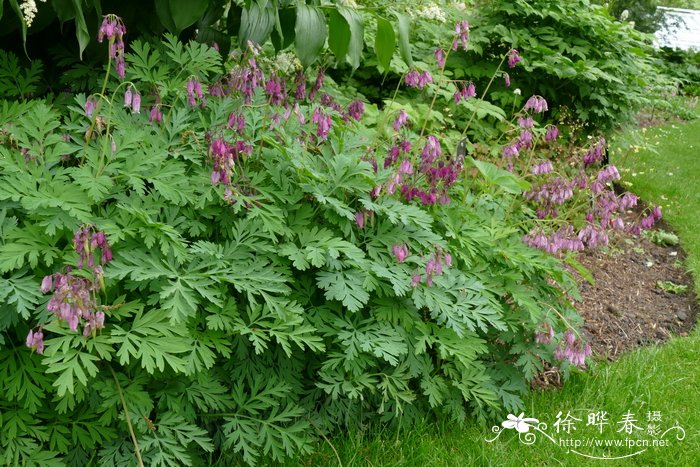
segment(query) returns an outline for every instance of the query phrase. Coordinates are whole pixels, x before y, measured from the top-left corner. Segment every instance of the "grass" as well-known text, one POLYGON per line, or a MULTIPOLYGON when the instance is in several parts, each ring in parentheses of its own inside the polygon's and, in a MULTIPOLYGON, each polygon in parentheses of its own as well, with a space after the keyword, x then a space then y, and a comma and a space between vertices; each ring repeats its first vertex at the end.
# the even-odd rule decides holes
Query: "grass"
MULTIPOLYGON (((555 444, 539 434, 532 446, 520 442, 514 430, 505 430, 495 442, 484 441, 494 437, 489 428, 470 423, 463 427, 446 423, 426 423, 407 431, 357 432, 322 443, 314 454, 294 460, 291 465, 395 466, 451 466, 488 465, 511 466, 535 465, 696 466, 700 456, 700 330, 696 328, 689 337, 673 339, 665 345, 640 348, 614 363, 594 363, 588 372, 575 374, 562 390, 531 393, 525 400, 527 417, 534 417, 549 424, 547 432, 555 438, 616 440, 653 438, 640 430, 638 435, 626 435, 618 423, 628 411, 635 415, 638 426, 646 429, 648 412, 659 411, 663 421, 657 424, 666 429, 677 422, 685 431, 685 440, 676 440, 673 433, 665 435, 671 445, 664 447, 649 447, 641 454, 628 458, 608 461, 589 459, 569 451, 567 447, 555 444), (556 435, 552 425, 560 411, 581 419, 573 435, 556 435), (597 436, 596 427, 586 426, 588 412, 608 411, 610 424, 597 436)), ((654 143, 654 150, 640 150, 627 157, 613 159, 623 170, 623 178, 632 184, 632 190, 650 203, 663 205, 666 220, 675 228, 688 255, 687 265, 697 273, 700 269, 700 119, 690 123, 671 125, 646 131, 645 136, 654 143)), ((614 457, 628 455, 645 448, 579 447, 576 451, 598 457, 614 457)), ((696 274, 696 290, 700 291, 700 274, 696 274)))
POLYGON ((647 130, 643 133, 649 149, 638 149, 616 156, 613 148, 613 162, 618 166, 629 189, 643 197, 648 203, 661 205, 666 221, 671 224, 681 239, 681 245, 688 254, 687 266, 694 274, 696 282, 696 290, 700 290, 700 141, 700 118, 685 124, 672 124, 647 130))

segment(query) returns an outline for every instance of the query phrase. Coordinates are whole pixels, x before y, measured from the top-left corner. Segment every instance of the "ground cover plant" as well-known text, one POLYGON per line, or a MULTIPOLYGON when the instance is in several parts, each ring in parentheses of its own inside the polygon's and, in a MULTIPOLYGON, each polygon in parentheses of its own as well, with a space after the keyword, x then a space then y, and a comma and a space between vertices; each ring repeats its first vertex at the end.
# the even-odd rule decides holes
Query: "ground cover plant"
MULTIPOLYGON (((134 458, 148 465, 254 462, 308 452, 316 435, 377 421, 402 426, 435 414, 459 422, 469 417, 484 420, 522 407, 529 380, 547 365, 558 365, 565 375, 572 366, 583 366, 590 349, 576 331, 578 319, 568 300, 576 285, 554 255, 603 243, 612 229, 638 231, 660 217, 656 209, 627 224, 617 215, 636 200, 632 195, 616 196, 609 183, 618 176, 613 167, 601 168, 602 141, 574 149, 558 164, 557 127, 537 123, 548 107, 545 98, 530 95, 512 117, 494 106, 483 116, 476 107, 464 126, 491 115, 507 129, 499 142, 475 144, 450 128, 444 132, 433 118, 439 105, 470 106, 477 101, 473 82, 448 79, 443 71, 450 53, 468 48, 469 24, 460 20, 450 41, 434 52, 434 62, 406 70, 403 81, 427 107, 429 115, 420 120, 399 104, 376 109, 325 77, 323 70, 304 69, 289 53, 276 55, 251 43, 224 60, 215 48, 196 42, 183 44, 170 34, 161 42, 134 41, 127 52, 125 24, 109 14, 98 35, 110 57, 101 87, 88 95, 2 102, 0 177, 2 341, 0 356, 3 461, 13 464, 132 463, 134 458)), ((517 67, 521 55, 506 46, 495 74, 517 67)), ((32 73, 20 70, 30 84, 32 73)))

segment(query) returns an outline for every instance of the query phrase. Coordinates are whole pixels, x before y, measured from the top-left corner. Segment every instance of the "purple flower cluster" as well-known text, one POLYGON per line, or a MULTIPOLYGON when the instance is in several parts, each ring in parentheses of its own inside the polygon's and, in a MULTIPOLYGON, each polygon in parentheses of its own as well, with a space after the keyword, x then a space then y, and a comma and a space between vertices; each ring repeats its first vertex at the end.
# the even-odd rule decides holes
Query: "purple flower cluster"
POLYGON ((227 127, 235 131, 239 134, 243 133, 245 129, 245 123, 246 125, 245 117, 242 113, 238 112, 230 112, 228 120, 227 127))
POLYGON ((407 125, 407 124, 409 120, 408 115, 403 109, 401 110, 400 110, 399 114, 396 118, 393 123, 393 127, 395 131, 399 131, 403 126, 407 125))
POLYGON ((510 68, 514 68, 518 63, 522 61, 522 60, 519 53, 517 49, 511 48, 507 54, 507 59, 508 67, 510 68))
POLYGON ((529 200, 534 201, 541 204, 554 206, 563 204, 565 202, 573 196, 573 184, 561 177, 556 177, 528 191, 524 192, 524 197, 529 200))
POLYGON ((39 354, 43 354, 44 350, 43 333, 41 327, 35 332, 32 330, 30 330, 27 336, 26 342, 26 346, 34 350, 39 354))
POLYGON ((577 340, 572 330, 565 331, 563 341, 559 343, 555 352, 555 357, 559 360, 567 360, 572 364, 581 367, 585 366, 585 359, 592 354, 592 350, 589 344, 583 344, 581 340, 577 340))
MULTIPOLYGON (((425 283, 429 288, 433 283, 433 277, 436 275, 441 275, 443 272, 443 265, 446 267, 450 267, 452 263, 452 256, 448 253, 444 253, 439 247, 431 256, 427 262, 425 268, 425 283)), ((423 279, 422 275, 417 272, 412 275, 412 286, 416 287, 423 279)))
MULTIPOLYGON (((455 158, 443 154, 440 143, 435 136, 429 135, 420 155, 419 171, 429 186, 425 190, 405 182, 401 187, 401 193, 408 202, 417 197, 425 205, 440 204, 449 204, 450 200, 448 193, 449 187, 455 183, 463 168, 463 158, 459 157, 455 158)), ((405 160, 402 164, 402 173, 413 173, 413 167, 405 160)))
POLYGON ((410 153, 412 147, 411 143, 407 140, 402 140, 399 144, 391 146, 387 155, 384 161, 384 168, 388 168, 393 165, 397 162, 402 152, 406 154, 410 153))
POLYGON ((399 245, 392 245, 392 252, 398 263, 403 263, 409 254, 409 250, 406 244, 401 244, 399 245))
POLYGON ((162 123, 163 117, 163 116, 162 112, 160 108, 160 104, 156 103, 158 104, 153 105, 151 108, 149 115, 149 122, 154 123, 152 122, 162 123))
POLYGON ((93 97, 91 96, 87 98, 85 105, 85 113, 88 118, 91 118, 95 110, 97 105, 97 100, 93 97))
POLYGON ((129 86, 126 91, 124 97, 124 108, 130 108, 135 113, 140 113, 141 101, 141 97, 140 93, 136 90, 132 90, 132 86, 129 86))
POLYGON ((534 95, 529 98, 526 102, 524 108, 525 112, 530 110, 536 113, 542 113, 548 110, 548 105, 546 101, 542 96, 534 95))
POLYGON ((546 345, 550 344, 554 336, 554 329, 548 324, 544 323, 544 330, 539 330, 535 332, 535 342, 546 345))
POLYGON ((591 165, 601 160, 605 151, 606 141, 604 138, 600 138, 595 145, 588 150, 584 156, 583 161, 585 166, 591 165))
POLYGON ((286 85, 286 81, 282 80, 282 79, 275 75, 268 79, 265 85, 265 92, 270 100, 270 104, 278 106, 284 104, 287 98, 286 85))
POLYGON ((227 142, 221 138, 214 139, 210 146, 210 152, 213 163, 213 169, 211 175, 211 182, 214 186, 220 183, 227 186, 231 184, 231 176, 233 173, 235 162, 241 154, 252 155, 252 147, 241 140, 233 144, 227 142))
POLYGON ((198 79, 192 78, 187 81, 186 86, 188 104, 192 107, 196 107, 199 99, 200 102, 203 98, 203 91, 200 83, 198 79))
POLYGON ((459 48, 460 44, 465 51, 466 51, 468 47, 469 29, 469 23, 465 20, 460 20, 455 25, 455 31, 456 37, 453 41, 452 45, 452 49, 456 51, 459 48))
POLYGON ((264 75, 256 60, 252 51, 247 59, 243 60, 242 64, 232 69, 229 76, 229 84, 231 88, 240 92, 243 95, 245 104, 251 104, 256 89, 260 87, 264 80, 264 75))
POLYGON ((573 226, 567 225, 547 236, 542 229, 538 227, 529 233, 525 235, 523 239, 524 243, 532 247, 544 250, 551 254, 555 254, 559 251, 580 251, 584 249, 583 242, 576 235, 573 226))
POLYGON ((77 266, 81 269, 87 259, 89 269, 96 270, 94 257, 95 249, 99 248, 101 252, 100 262, 102 266, 112 260, 112 251, 103 232, 95 230, 93 226, 89 225, 83 225, 75 232, 73 240, 74 247, 79 256, 77 266))
MULTIPOLYGON (((65 274, 57 273, 50 276, 46 276, 42 282, 41 290, 45 293, 53 291, 53 297, 48 301, 47 309, 55 314, 59 321, 65 321, 72 331, 77 331, 79 326, 83 324, 83 335, 87 337, 96 330, 104 327, 105 315, 103 311, 97 311, 98 307, 95 299, 95 295, 100 286, 99 283, 103 281, 101 267, 96 274, 97 280, 93 281, 83 277, 75 276, 69 271, 65 274)), ((29 335, 27 340, 29 346, 29 335)), ((36 333, 33 338, 36 339, 36 333)))
POLYGON ((559 131, 557 126, 552 125, 547 128, 547 130, 545 136, 545 142, 549 142, 553 141, 558 137, 559 131))
POLYGON ((519 117, 518 120, 518 124, 520 128, 526 129, 530 129, 534 127, 535 123, 533 118, 528 116, 529 117, 519 117))
POLYGON ((453 97, 455 105, 459 103, 462 99, 466 99, 477 96, 476 95, 475 85, 473 83, 469 83, 468 85, 461 88, 456 91, 453 97))
POLYGON ((421 90, 428 84, 433 82, 432 75, 428 71, 420 72, 416 70, 411 70, 406 74, 405 78, 405 82, 408 87, 416 88, 421 90))
POLYGON ((548 160, 537 163, 533 166, 531 170, 532 174, 537 175, 541 175, 549 173, 553 171, 552 163, 548 160))
POLYGON ((312 122, 317 125, 317 130, 316 134, 321 141, 325 141, 327 139, 330 129, 332 125, 332 120, 330 116, 326 114, 322 107, 317 107, 314 111, 312 118, 312 122))
MULTIPOLYGON (((317 93, 322 87, 325 80, 325 71, 322 69, 320 69, 317 74, 316 80, 312 86, 311 90, 309 92, 309 100, 314 100, 317 93)), ((298 94, 298 89, 297 92, 298 94)))
POLYGON ((117 74, 123 79, 125 75, 125 70, 124 47, 123 35, 126 34, 126 29, 121 18, 112 14, 104 16, 103 21, 98 31, 98 42, 102 43, 106 37, 109 44, 109 53, 110 59, 115 59, 116 64, 115 67, 117 74))
POLYGON ((437 48, 434 53, 437 64, 440 69, 444 68, 446 59, 444 51, 442 48, 437 48))
POLYGON ((604 184, 614 180, 620 180, 620 175, 618 171, 614 165, 609 165, 604 168, 598 173, 596 181, 604 184))
POLYGON ((365 107, 363 102, 359 100, 353 100, 348 106, 347 113, 353 120, 360 121, 365 110, 365 107))

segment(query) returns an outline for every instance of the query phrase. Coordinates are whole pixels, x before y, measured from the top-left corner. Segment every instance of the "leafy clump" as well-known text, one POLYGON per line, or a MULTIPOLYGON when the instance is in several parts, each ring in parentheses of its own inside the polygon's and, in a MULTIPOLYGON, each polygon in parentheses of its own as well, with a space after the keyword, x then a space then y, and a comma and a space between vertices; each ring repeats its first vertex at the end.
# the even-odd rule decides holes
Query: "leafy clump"
MULTIPOLYGON (((466 157, 476 146, 424 131, 404 110, 388 106, 374 122, 363 117, 365 111, 380 113, 354 95, 346 95, 320 71, 311 76, 250 46, 224 63, 215 49, 167 36, 161 44, 134 42, 131 53, 113 53, 119 67, 98 94, 77 96, 66 108, 40 101, 4 102, 0 126, 0 188, 2 343, 0 350, 0 406, 7 429, 0 433, 5 463, 60 462, 84 465, 97 456, 102 463, 129 464, 136 454, 148 465, 275 460, 311 450, 316 434, 378 421, 405 425, 435 414, 463 422, 468 416, 483 419, 520 408, 529 381, 549 363, 567 372, 571 364, 583 366, 590 349, 572 329, 579 321, 567 298, 576 295, 576 285, 555 257, 525 244, 522 237, 537 226, 561 241, 530 204, 551 210, 551 196, 528 198, 537 188, 518 175, 556 136, 551 128, 535 128, 530 113, 544 113, 547 101, 536 95, 526 105, 519 124, 508 131, 506 147, 530 154, 527 163, 512 154, 496 163, 466 157)), ((448 102, 465 105, 475 94, 467 82, 443 83, 443 76, 416 69, 408 71, 406 85, 425 89, 434 103, 445 84, 448 102)), ((593 176, 594 194, 608 193, 612 172, 608 167, 593 176)), ((466 24, 460 23, 455 47, 467 47, 466 24)), ((594 147, 585 153, 593 165, 599 154, 594 147)), ((516 50, 502 56, 516 66, 516 50)), ((611 214, 601 208, 595 220, 611 214)))

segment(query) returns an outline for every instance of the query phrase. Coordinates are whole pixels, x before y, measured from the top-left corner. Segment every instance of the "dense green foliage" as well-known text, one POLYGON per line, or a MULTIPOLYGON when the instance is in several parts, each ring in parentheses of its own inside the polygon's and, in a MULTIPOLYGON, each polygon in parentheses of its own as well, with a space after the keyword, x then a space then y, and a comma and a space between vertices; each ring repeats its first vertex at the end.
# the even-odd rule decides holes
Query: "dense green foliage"
MULTIPOLYGON (((624 93, 633 73, 647 70, 644 60, 625 60, 619 45, 643 45, 631 31, 595 10, 576 24, 564 6, 539 9, 520 1, 524 13, 494 2, 471 37, 466 22, 448 30, 436 10, 422 9, 418 28, 399 10, 369 7, 356 10, 249 1, 220 32, 245 46, 222 55, 219 40, 180 42, 176 36, 126 43, 122 19, 105 16, 98 32, 110 54, 103 80, 92 67, 66 59, 66 93, 42 93, 40 61, 24 67, 14 53, 0 52, 0 120, 0 413, 2 462, 13 464, 131 464, 136 454, 147 465, 253 463, 308 452, 317 435, 379 422, 403 426, 433 416, 454 421, 483 420, 520 409, 529 381, 549 364, 568 374, 570 361, 583 367, 587 350, 575 331, 579 319, 569 302, 577 287, 560 262, 578 263, 563 252, 599 242, 621 208, 609 185, 617 171, 600 168, 603 141, 583 149, 554 143, 558 130, 546 122, 547 102, 571 106, 578 118, 616 122, 642 100, 640 88, 624 93), (585 45, 566 35, 525 39, 532 16, 574 29, 585 45), (522 93, 485 83, 509 71, 522 93), (308 68, 319 56, 336 68, 329 77, 308 68), (524 30, 490 30, 498 13, 524 30), (377 69, 397 89, 391 96, 379 91, 377 69), (522 49, 525 64, 541 78, 524 74, 510 45, 522 49), (559 259, 525 245, 558 252, 559 259), (248 38, 268 44, 248 47, 248 38), (613 54, 610 68, 601 54, 613 54)), ((185 35, 198 19, 169 18, 170 28, 185 35)), ((462 19, 455 8, 447 16, 462 19)))
MULTIPOLYGON (((528 219, 527 211, 513 212, 521 188, 514 176, 482 164, 490 186, 464 173, 457 184, 444 186, 453 203, 424 205, 403 201, 386 187, 394 175, 388 169, 373 170, 369 160, 381 159, 397 133, 385 125, 366 127, 347 106, 315 86, 287 109, 271 99, 292 99, 292 95, 266 88, 270 81, 296 85, 288 62, 257 57, 260 68, 244 56, 221 75, 220 55, 212 48, 194 42, 184 46, 171 36, 161 45, 135 42, 127 55, 126 82, 106 81, 106 92, 62 106, 39 101, 3 102, 0 193, 2 297, 1 406, 5 429, 0 436, 4 463, 89 462, 131 463, 136 444, 147 465, 193 464, 241 457, 251 463, 263 455, 277 458, 308 449, 315 433, 382 419, 407 424, 432 412, 463 421, 469 413, 481 418, 521 407, 527 381, 553 359, 557 339, 546 345, 534 342, 534 333, 545 325, 562 331, 577 322, 562 290, 574 293, 574 285, 555 258, 523 245, 517 221, 528 219), (59 298, 59 279, 88 288, 94 308, 80 318, 86 337, 68 329, 62 313, 47 311, 48 274, 56 284, 53 298, 79 308, 87 303, 76 298, 59 298), (98 270, 88 260, 105 240, 70 240, 81 231, 103 233, 114 256, 98 270), (23 345, 28 330, 45 334, 43 358, 23 345), (264 73, 267 86, 244 86, 264 73), (195 82, 210 93, 199 96, 195 82), (143 95, 143 113, 134 98, 143 95), (131 94, 126 107, 121 103, 126 91, 131 94), (94 316, 104 313, 104 328, 94 316)), ((421 141, 416 127, 401 129, 407 140, 421 141)), ((457 156, 446 148, 443 161, 457 156)))
MULTIPOLYGON (((397 34, 402 44, 401 55, 410 62, 408 47, 408 29, 399 25, 406 20, 400 15, 394 18, 394 24, 381 17, 368 13, 361 15, 356 8, 351 8, 337 2, 277 0, 155 0, 151 2, 132 0, 113 2, 106 0, 83 0, 43 2, 39 0, 8 0, 13 13, 3 15, 2 0, 0 4, 1 36, 15 38, 21 34, 24 45, 33 45, 36 53, 42 54, 44 49, 53 45, 57 33, 65 37, 74 30, 80 58, 88 47, 95 51, 97 33, 104 9, 125 19, 132 40, 145 35, 151 37, 166 32, 217 46, 224 57, 231 51, 233 37, 234 48, 246 48, 249 41, 262 45, 270 41, 278 50, 292 45, 304 66, 308 66, 318 58, 326 43, 339 63, 347 62, 354 68, 358 68, 364 46, 364 25, 381 21, 387 31, 397 34), (57 32, 58 23, 62 31, 57 32)), ((395 48, 394 44, 381 39, 375 42, 377 53, 390 59, 395 48)))

